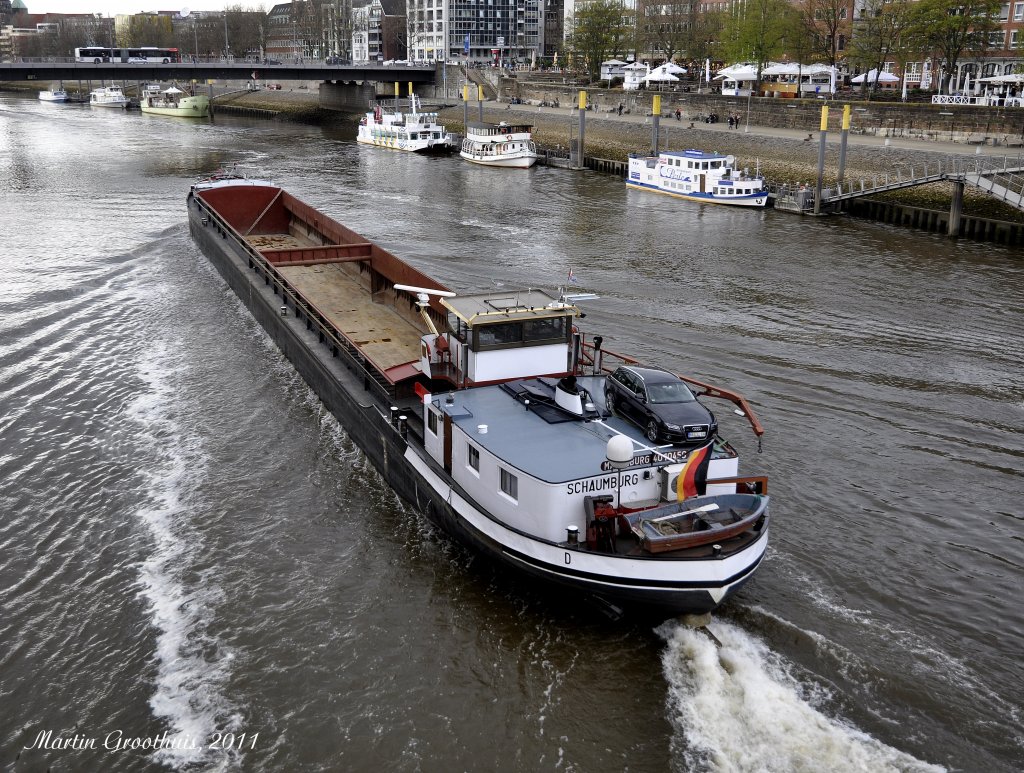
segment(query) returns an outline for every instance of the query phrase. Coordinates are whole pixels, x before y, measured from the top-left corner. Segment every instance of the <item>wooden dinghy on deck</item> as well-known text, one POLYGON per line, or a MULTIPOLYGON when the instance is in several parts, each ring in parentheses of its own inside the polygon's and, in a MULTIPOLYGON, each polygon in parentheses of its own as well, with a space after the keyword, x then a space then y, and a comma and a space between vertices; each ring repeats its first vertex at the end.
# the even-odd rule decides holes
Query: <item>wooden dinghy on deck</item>
POLYGON ((632 531, 647 552, 659 553, 698 547, 731 539, 755 528, 767 511, 770 497, 756 494, 728 494, 693 498, 667 506, 624 516, 632 531))

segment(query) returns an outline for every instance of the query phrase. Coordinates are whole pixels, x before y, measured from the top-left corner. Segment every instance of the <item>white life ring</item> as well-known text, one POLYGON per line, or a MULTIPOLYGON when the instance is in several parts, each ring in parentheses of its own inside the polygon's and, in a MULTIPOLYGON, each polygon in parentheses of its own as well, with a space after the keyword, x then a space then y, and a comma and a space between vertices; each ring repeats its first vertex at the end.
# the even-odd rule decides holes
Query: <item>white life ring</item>
POLYGON ((506 140, 511 141, 513 137, 511 136, 513 135, 509 134, 507 135, 506 136, 506 140))

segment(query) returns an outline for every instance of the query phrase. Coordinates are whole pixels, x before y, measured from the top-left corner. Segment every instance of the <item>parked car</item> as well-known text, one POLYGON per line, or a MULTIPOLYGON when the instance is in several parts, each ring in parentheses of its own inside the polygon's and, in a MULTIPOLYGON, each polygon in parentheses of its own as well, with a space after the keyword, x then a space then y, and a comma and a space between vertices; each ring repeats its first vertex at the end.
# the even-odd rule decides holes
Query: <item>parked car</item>
POLYGON ((266 58, 263 63, 266 65, 279 65, 282 63, 278 60, 270 58, 266 58))
POLYGON ((673 374, 662 369, 636 366, 622 366, 605 379, 605 403, 609 409, 637 424, 651 443, 665 442, 683 445, 704 444, 717 433, 718 427, 714 414, 703 405, 683 381, 673 374))

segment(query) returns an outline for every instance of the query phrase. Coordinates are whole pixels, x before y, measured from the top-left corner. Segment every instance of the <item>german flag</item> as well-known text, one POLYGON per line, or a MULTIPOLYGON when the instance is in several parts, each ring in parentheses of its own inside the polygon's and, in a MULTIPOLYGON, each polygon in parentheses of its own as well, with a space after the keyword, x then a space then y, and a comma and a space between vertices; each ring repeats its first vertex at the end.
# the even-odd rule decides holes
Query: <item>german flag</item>
POLYGON ((677 496, 680 501, 705 494, 708 469, 712 455, 713 441, 690 453, 677 479, 677 496))

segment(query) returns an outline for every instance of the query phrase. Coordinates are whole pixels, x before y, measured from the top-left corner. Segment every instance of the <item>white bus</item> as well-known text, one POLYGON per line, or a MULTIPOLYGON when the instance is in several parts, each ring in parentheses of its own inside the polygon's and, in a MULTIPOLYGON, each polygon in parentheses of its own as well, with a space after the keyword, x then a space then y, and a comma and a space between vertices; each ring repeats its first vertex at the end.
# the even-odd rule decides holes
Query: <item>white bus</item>
POLYGON ((164 64, 181 62, 180 55, 178 48, 138 47, 122 48, 94 47, 79 47, 74 49, 74 58, 76 62, 89 62, 93 63, 114 62, 164 64))

